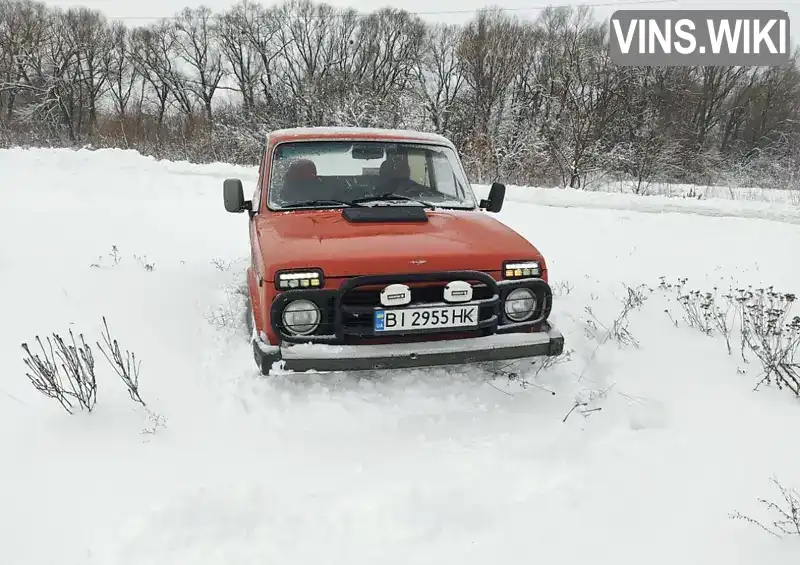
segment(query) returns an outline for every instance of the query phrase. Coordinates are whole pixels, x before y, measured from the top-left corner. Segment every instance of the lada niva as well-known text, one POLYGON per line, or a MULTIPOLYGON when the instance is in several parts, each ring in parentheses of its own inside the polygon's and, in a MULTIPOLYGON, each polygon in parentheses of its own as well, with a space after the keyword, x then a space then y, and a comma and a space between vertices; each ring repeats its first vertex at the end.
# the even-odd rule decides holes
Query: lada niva
POLYGON ((548 321, 553 301, 545 258, 530 241, 490 215, 501 211, 506 186, 494 182, 486 199, 477 200, 453 143, 445 137, 416 131, 360 128, 295 128, 271 132, 267 137, 254 193, 247 201, 240 179, 226 179, 223 188, 224 209, 232 213, 248 213, 251 260, 246 272, 253 353, 260 372, 268 375, 274 366, 293 371, 348 371, 460 364, 560 355, 565 344, 562 334, 548 321))

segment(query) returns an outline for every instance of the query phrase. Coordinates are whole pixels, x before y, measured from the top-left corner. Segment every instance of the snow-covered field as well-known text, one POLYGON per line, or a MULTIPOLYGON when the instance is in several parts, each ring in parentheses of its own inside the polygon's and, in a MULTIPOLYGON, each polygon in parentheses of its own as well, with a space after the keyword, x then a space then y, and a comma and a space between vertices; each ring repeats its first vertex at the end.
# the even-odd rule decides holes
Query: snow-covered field
POLYGON ((529 364, 512 367, 537 386, 525 387, 477 368, 417 370, 368 375, 259 377, 253 366, 237 293, 249 251, 245 217, 224 213, 221 195, 222 178, 239 175, 251 187, 257 171, 233 166, 162 163, 123 151, 0 150, 0 447, 0 563, 19 565, 153 565, 362 563, 557 564, 797 564, 800 545, 729 517, 736 510, 770 525, 759 498, 781 501, 771 477, 800 488, 800 464, 796 444, 800 407, 788 392, 765 387, 754 393, 758 369, 726 351, 724 339, 707 337, 682 323, 677 305, 658 289, 659 277, 687 277, 690 289, 767 284, 787 293, 800 290, 800 210, 789 205, 681 199, 511 188, 501 219, 528 237, 548 258, 557 298, 553 316, 565 335, 572 358, 537 374, 529 364), (99 387, 94 413, 69 415, 27 382, 20 344, 51 333, 83 333, 90 345, 101 339, 103 315, 121 346, 141 358, 140 391, 151 412, 165 418, 155 423, 134 402, 95 346, 99 387), (587 306, 606 325, 618 315, 626 287, 647 284, 645 304, 631 312, 629 329, 639 346, 621 344, 589 328, 587 306), (681 322, 675 328, 664 309, 681 322))
MULTIPOLYGON (((677 183, 652 182, 641 187, 639 194, 654 196, 664 196, 674 198, 707 199, 720 199, 750 202, 766 202, 780 204, 800 205, 800 191, 792 184, 782 187, 766 188, 747 186, 696 185, 677 183)), ((600 176, 597 180, 593 180, 585 187, 585 191, 624 194, 636 194, 636 184, 631 181, 617 181, 600 176)))

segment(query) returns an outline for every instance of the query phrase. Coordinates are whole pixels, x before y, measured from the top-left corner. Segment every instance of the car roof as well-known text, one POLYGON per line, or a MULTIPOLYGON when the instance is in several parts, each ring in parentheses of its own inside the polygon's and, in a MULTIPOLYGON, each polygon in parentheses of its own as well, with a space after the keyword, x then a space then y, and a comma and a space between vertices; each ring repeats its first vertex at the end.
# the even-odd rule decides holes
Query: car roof
POLYGON ((268 144, 273 145, 278 143, 295 141, 330 140, 392 141, 401 142, 418 142, 442 145, 455 149, 454 144, 447 138, 438 134, 413 130, 400 129, 363 128, 349 127, 299 127, 276 130, 271 132, 267 135, 268 144))

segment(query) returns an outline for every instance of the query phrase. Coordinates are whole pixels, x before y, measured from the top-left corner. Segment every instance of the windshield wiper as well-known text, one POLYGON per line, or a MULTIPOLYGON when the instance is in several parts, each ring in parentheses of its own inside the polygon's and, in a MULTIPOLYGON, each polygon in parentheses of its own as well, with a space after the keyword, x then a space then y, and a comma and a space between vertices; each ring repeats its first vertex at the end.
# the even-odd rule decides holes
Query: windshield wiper
POLYGON ((432 209, 437 208, 434 204, 424 201, 392 193, 386 193, 381 195, 371 196, 367 196, 354 199, 351 203, 357 204, 375 201, 396 201, 415 202, 422 205, 427 208, 432 209))
POLYGON ((284 209, 305 207, 326 206, 338 206, 340 205, 350 207, 363 207, 362 205, 354 201, 350 201, 326 199, 321 199, 319 200, 308 200, 286 204, 281 207, 284 209))

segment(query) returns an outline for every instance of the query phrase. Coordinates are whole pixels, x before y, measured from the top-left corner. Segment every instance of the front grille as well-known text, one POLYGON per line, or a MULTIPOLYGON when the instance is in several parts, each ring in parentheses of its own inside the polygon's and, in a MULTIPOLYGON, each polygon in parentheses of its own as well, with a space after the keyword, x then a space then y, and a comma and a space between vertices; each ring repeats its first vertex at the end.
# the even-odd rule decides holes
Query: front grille
MULTIPOLYGON (((341 322, 348 343, 377 343, 387 340, 394 342, 412 342, 432 339, 431 333, 424 336, 412 335, 373 336, 373 309, 382 307, 380 300, 380 292, 385 285, 371 287, 356 287, 342 294, 340 304, 346 308, 342 312, 341 322), (356 307, 351 310, 346 307, 356 307)), ((411 289, 411 302, 404 307, 440 304, 444 302, 444 288, 449 281, 436 281, 427 283, 407 284, 411 289)), ((485 335, 485 329, 462 330, 444 330, 435 334, 440 339, 453 339, 457 337, 473 337, 485 335)), ((487 299, 493 297, 493 291, 486 284, 475 281, 469 281, 473 288, 473 300, 487 299)), ((479 320, 486 320, 494 314, 491 307, 480 308, 479 320)))

